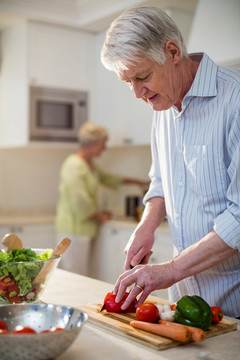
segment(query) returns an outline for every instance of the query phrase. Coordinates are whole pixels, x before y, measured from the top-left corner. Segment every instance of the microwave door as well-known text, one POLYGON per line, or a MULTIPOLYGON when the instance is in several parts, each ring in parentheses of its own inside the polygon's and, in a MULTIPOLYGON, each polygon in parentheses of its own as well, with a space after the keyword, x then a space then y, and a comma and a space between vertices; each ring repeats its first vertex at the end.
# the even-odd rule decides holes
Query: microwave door
POLYGON ((87 96, 86 92, 65 90, 41 88, 36 88, 32 87, 30 122, 30 140, 38 140, 77 141, 78 132, 80 127, 87 119, 87 96))

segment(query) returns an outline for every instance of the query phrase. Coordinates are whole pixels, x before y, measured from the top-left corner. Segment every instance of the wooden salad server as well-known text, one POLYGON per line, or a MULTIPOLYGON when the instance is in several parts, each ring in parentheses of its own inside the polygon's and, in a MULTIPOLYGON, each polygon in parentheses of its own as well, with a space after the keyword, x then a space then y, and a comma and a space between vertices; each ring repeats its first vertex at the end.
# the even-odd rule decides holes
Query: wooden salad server
POLYGON ((3 237, 2 242, 2 244, 6 247, 6 251, 9 252, 10 250, 17 249, 22 249, 23 247, 21 239, 16 235, 14 234, 7 234, 3 237))
MULTIPOLYGON (((54 262, 50 261, 46 261, 44 265, 39 273, 33 281, 32 284, 35 285, 44 281, 46 277, 51 270, 54 265, 54 262)), ((47 260, 49 260, 59 256, 65 253, 65 252, 71 243, 71 240, 68 238, 64 238, 64 239, 60 241, 54 249, 53 253, 50 259, 47 260)))

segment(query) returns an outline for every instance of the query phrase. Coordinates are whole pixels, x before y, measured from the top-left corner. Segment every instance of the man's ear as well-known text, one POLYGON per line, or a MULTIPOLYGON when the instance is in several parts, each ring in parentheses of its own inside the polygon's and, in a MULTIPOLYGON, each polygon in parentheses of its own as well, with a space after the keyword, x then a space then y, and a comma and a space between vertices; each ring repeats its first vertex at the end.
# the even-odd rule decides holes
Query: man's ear
POLYGON ((172 40, 168 40, 165 45, 165 52, 168 58, 169 56, 175 64, 179 62, 180 60, 180 50, 177 44, 172 40))

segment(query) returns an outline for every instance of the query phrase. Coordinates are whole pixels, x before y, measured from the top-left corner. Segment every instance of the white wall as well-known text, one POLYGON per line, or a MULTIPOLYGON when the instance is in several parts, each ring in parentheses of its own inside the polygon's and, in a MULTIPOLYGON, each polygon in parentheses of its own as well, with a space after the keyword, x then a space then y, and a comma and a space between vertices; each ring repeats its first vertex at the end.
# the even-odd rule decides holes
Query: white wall
MULTIPOLYGON (((101 81, 97 82, 97 69, 96 64, 100 62, 98 52, 96 48, 96 37, 91 34, 83 34, 77 30, 38 23, 25 23, 17 27, 4 32, 2 45, 6 47, 3 60, 4 74, 1 78, 0 84, 4 84, 4 94, 9 82, 12 88, 6 93, 7 97, 4 110, 1 114, 0 131, 3 126, 9 126, 9 112, 14 116, 12 123, 14 125, 10 135, 23 130, 23 124, 28 125, 28 84, 83 89, 89 91, 90 95, 89 119, 96 122, 101 122, 102 117, 108 117, 110 125, 116 128, 124 119, 119 112, 124 110, 128 115, 126 130, 131 128, 131 117, 124 104, 132 102, 133 106, 139 106, 137 101, 126 86, 123 87, 126 92, 124 103, 119 87, 123 86, 114 74, 107 71, 100 65, 101 81), (112 78, 110 87, 106 87, 104 71, 112 78), (116 109, 112 103, 108 110, 109 92, 117 103, 116 109), (11 97, 11 92, 18 91, 17 96, 11 97), (12 98, 17 99, 13 104, 12 98)), ((67 155, 77 150, 77 143, 76 148, 64 145, 52 146, 47 144, 42 145, 0 149, 0 212, 22 211, 30 209, 54 209, 58 199, 58 188, 60 167, 67 155)), ((146 179, 150 165, 150 147, 140 147, 119 148, 109 149, 99 160, 103 167, 119 174, 146 179), (133 168, 132 164, 140 164, 133 168)), ((140 190, 126 187, 123 192, 122 188, 117 192, 102 192, 103 203, 114 211, 122 212, 123 199, 126 194, 134 194, 140 190)), ((150 133, 152 112, 146 104, 142 104, 151 117, 145 121, 139 121, 136 137, 140 135, 142 131, 150 133)), ((133 107, 129 107, 133 117, 134 113, 133 107)), ((25 128, 26 137, 28 132, 25 128)))
POLYGON ((240 65, 240 0, 199 0, 192 26, 188 46, 189 52, 198 52, 202 51, 207 53, 216 63, 226 65, 240 65))
POLYGON ((110 134, 110 144, 123 144, 128 142, 128 140, 135 144, 150 144, 150 135, 153 112, 150 106, 141 100, 136 98, 129 88, 127 84, 119 80, 115 73, 106 69, 101 63, 100 58, 100 53, 105 37, 105 32, 97 36, 96 49, 96 78, 94 96, 94 113, 93 121, 98 123, 106 127, 110 134))
POLYGON ((0 90, 0 98, 1 102, 0 111, 0 139, 1 147, 10 143, 10 142, 15 146, 19 145, 18 138, 13 138, 13 134, 21 133, 27 140, 28 129, 28 125, 25 120, 28 115, 28 95, 27 72, 27 23, 23 23, 8 30, 7 32, 2 32, 0 45, 1 47, 0 90))
MULTIPOLYGON (((148 175, 151 164, 151 153, 150 146, 125 146, 123 147, 109 148, 98 160, 99 164, 109 171, 128 177, 133 177, 148 181, 149 179, 148 175)), ((125 216, 125 199, 127 195, 143 196, 141 189, 135 185, 123 185, 116 191, 109 190, 105 188, 102 188, 99 195, 99 201, 102 207, 113 211, 115 215, 121 216, 125 216)))
MULTIPOLYGON (((56 148, 49 146, 43 147, 32 147, 8 149, 0 149, 0 212, 17 212, 32 209, 36 211, 40 209, 54 210, 57 202, 58 196, 59 173, 62 163, 67 156, 78 150, 71 147, 56 148)), ((125 148, 113 148, 109 149, 97 160, 101 166, 108 170, 122 175, 137 177, 144 179, 148 179, 148 173, 151 160, 150 147, 127 147, 125 148)), ((125 194, 139 194, 139 189, 133 186, 127 186, 115 192, 110 190, 100 192, 102 205, 113 211, 118 215, 123 214, 124 198, 125 194)))

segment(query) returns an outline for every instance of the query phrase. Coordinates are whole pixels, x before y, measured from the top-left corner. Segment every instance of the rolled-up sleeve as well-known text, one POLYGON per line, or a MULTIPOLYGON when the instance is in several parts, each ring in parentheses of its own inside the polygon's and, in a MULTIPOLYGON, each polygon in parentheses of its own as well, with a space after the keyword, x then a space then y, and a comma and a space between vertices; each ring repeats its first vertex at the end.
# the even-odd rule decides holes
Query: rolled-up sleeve
POLYGON ((235 112, 233 118, 230 119, 228 143, 228 152, 230 160, 228 167, 228 173, 230 181, 227 191, 227 206, 226 210, 219 215, 214 219, 214 229, 219 236, 231 247, 240 251, 240 105, 235 112))

